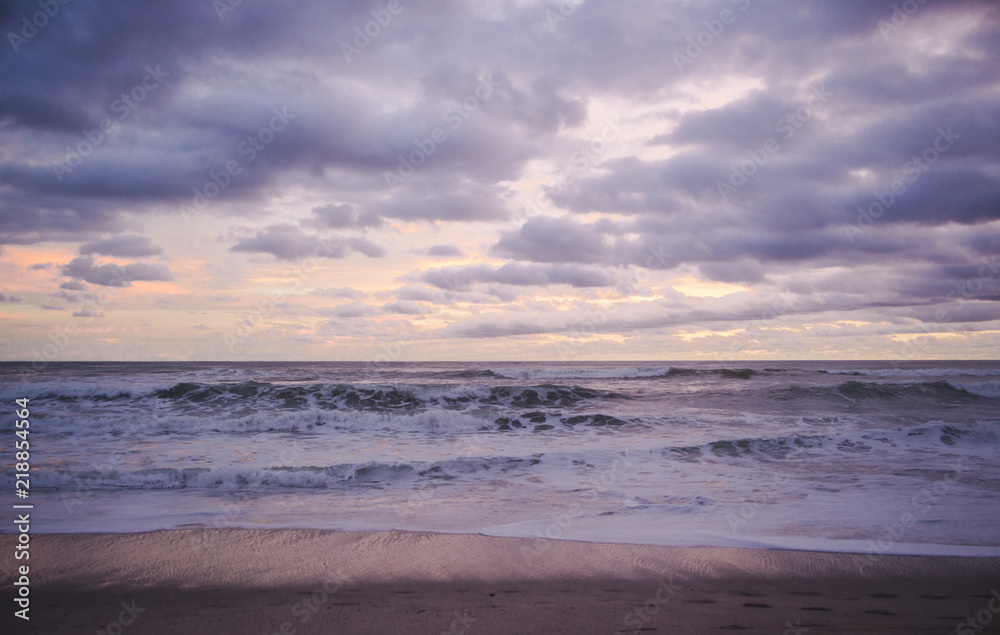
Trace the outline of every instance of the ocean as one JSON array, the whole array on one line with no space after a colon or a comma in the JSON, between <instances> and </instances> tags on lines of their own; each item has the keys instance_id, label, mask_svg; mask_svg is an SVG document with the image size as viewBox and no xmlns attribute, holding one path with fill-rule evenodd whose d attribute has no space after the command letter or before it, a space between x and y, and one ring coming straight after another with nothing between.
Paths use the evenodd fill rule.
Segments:
<instances>
[{"instance_id":1,"label":"ocean","mask_svg":"<svg viewBox=\"0 0 1000 635\"><path fill-rule=\"evenodd\" d=\"M33 532L130 532L199 527L298 528L357 530L399 529L661 545L809 549L861 553L1000 555L1000 362L740 362L724 367L716 363L297 363L54 363L38 370L25 363L0 363L0 429L14 448L16 399L29 398ZM6 468L0 477L6 490L14 490L14 473Z\"/></svg>"}]
</instances>

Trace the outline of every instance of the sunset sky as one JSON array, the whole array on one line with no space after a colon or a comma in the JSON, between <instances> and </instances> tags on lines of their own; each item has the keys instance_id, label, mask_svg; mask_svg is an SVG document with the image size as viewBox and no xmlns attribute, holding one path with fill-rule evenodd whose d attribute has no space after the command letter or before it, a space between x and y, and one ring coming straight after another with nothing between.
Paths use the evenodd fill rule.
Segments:
<instances>
[{"instance_id":1,"label":"sunset sky","mask_svg":"<svg viewBox=\"0 0 1000 635\"><path fill-rule=\"evenodd\" d=\"M0 360L328 360L997 358L1000 341L1000 7L996 2L739 0L656 2L485 0L480 2L188 0L150 3L35 0L0 4Z\"/></svg>"}]
</instances>

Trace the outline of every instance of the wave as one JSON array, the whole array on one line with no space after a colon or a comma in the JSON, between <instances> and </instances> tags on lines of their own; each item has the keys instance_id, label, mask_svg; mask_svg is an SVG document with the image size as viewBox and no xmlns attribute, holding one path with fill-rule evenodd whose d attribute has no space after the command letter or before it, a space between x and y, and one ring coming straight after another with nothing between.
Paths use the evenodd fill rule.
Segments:
<instances>
[{"instance_id":1,"label":"wave","mask_svg":"<svg viewBox=\"0 0 1000 635\"><path fill-rule=\"evenodd\" d=\"M973 424L958 424L943 422L933 422L910 428L841 434L792 434L768 437L753 437L718 440L692 446L676 446L663 449L660 454L669 459L691 462L700 462L707 459L751 459L763 461L778 461L793 458L809 458L820 452L845 456L884 452L888 448L904 448L916 446L926 449L951 447L962 445L978 449L986 445L1000 445L1000 427L996 421L981 421Z\"/></svg>"},{"instance_id":2,"label":"wave","mask_svg":"<svg viewBox=\"0 0 1000 635\"><path fill-rule=\"evenodd\" d=\"M467 411L448 409L429 409L413 411L368 411L310 408L283 412L267 411L236 411L224 414L207 415L201 411L186 413L152 413L147 410L121 410L105 416L71 414L64 416L47 416L45 421L46 433L78 437L93 436L123 437L140 435L151 436L177 435L283 433L288 434L327 434L363 432L377 434L447 434L458 435L480 432L528 433L565 432L580 430L614 429L639 425L646 426L646 422L598 412L570 414L557 410L539 410L502 408Z\"/></svg>"},{"instance_id":3,"label":"wave","mask_svg":"<svg viewBox=\"0 0 1000 635\"><path fill-rule=\"evenodd\" d=\"M400 481L448 481L479 472L509 472L529 468L542 462L542 454L528 457L460 457L454 460L401 462L397 463L377 462L329 465L243 467L233 466L215 469L202 467L99 471L95 470L40 470L32 475L32 486L51 491L80 491L110 489L208 489L257 491L289 488L302 489L331 488L353 484L387 484Z\"/></svg>"},{"instance_id":4,"label":"wave","mask_svg":"<svg viewBox=\"0 0 1000 635\"><path fill-rule=\"evenodd\" d=\"M780 402L802 399L835 399L839 401L846 400L852 403L876 401L905 400L915 401L928 400L938 403L967 403L984 399L1000 398L995 381L978 384L964 384L946 381L902 383L865 382L852 380L833 386L807 386L796 384L786 387L766 388L759 392L768 399Z\"/></svg>"},{"instance_id":5,"label":"wave","mask_svg":"<svg viewBox=\"0 0 1000 635\"><path fill-rule=\"evenodd\" d=\"M489 371L494 377L519 380L587 379L628 379L649 378L667 376L673 369L669 366L659 366L644 368L638 367L601 369L603 368L503 368L493 369Z\"/></svg>"},{"instance_id":6,"label":"wave","mask_svg":"<svg viewBox=\"0 0 1000 635\"><path fill-rule=\"evenodd\" d=\"M532 386L477 385L473 384L434 386L398 384L376 385L328 384L287 384L252 381L235 383L210 383L184 382L155 387L109 389L105 386L39 387L32 392L20 394L34 400L56 401L69 404L85 402L98 403L151 402L155 406L166 405L221 409L248 409L262 405L281 410L291 410L312 407L335 410L342 409L369 411L414 410L434 407L452 409L474 406L507 406L517 408L558 407L563 408L594 400L627 398L624 394L575 386L540 385Z\"/></svg>"},{"instance_id":7,"label":"wave","mask_svg":"<svg viewBox=\"0 0 1000 635\"><path fill-rule=\"evenodd\" d=\"M818 370L819 373L831 375L848 375L878 377L893 377L908 378L961 376L978 377L989 377L1000 376L1000 369L966 369L944 368L928 368L924 369L828 369Z\"/></svg>"},{"instance_id":8,"label":"wave","mask_svg":"<svg viewBox=\"0 0 1000 635\"><path fill-rule=\"evenodd\" d=\"M655 367L599 368L501 368L489 370L493 376L500 378L524 380L587 379L642 379L677 376L712 375L729 378L748 379L762 371L748 369L692 369L667 366Z\"/></svg>"},{"instance_id":9,"label":"wave","mask_svg":"<svg viewBox=\"0 0 1000 635\"><path fill-rule=\"evenodd\" d=\"M977 396L993 399L1000 399L1000 381L996 381L969 383L961 383L950 381L947 384L958 390Z\"/></svg>"}]
</instances>

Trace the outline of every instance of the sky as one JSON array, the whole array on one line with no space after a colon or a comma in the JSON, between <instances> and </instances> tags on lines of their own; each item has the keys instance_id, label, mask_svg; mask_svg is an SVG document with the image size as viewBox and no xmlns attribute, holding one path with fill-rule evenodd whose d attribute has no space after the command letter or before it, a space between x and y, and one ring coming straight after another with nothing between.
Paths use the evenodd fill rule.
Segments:
<instances>
[{"instance_id":1,"label":"sky","mask_svg":"<svg viewBox=\"0 0 1000 635\"><path fill-rule=\"evenodd\" d=\"M0 360L92 360L666 360L998 358L1000 343L1000 4L984 1L713 1L485 0L479 2L191 0L149 3L33 0L0 5Z\"/></svg>"}]
</instances>

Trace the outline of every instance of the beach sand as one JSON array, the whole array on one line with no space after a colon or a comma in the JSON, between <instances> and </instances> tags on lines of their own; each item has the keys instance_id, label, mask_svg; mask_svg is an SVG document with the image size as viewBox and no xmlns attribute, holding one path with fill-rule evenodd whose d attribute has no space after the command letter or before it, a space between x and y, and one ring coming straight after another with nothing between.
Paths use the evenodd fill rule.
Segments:
<instances>
[{"instance_id":1,"label":"beach sand","mask_svg":"<svg viewBox=\"0 0 1000 635\"><path fill-rule=\"evenodd\" d=\"M990 618L983 632L1000 632L1000 618L989 607L1000 608L1000 558L881 556L870 559L848 554L721 548L689 548L573 542L400 531L372 532L225 529L164 531L136 534L66 534L31 537L31 618L29 628L6 607L1 623L17 622L15 632L64 633L229 633L252 634L362 633L484 635L494 633L708 633L733 631L755 633L954 633L961 621ZM3 534L0 549L12 553L15 535Z\"/></svg>"}]
</instances>

